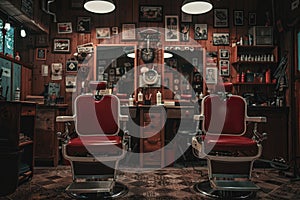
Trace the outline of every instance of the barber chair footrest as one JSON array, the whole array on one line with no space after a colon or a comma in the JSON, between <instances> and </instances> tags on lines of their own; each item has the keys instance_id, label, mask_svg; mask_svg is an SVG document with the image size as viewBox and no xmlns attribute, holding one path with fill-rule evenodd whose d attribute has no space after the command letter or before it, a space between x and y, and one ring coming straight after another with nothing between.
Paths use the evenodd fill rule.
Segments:
<instances>
[{"instance_id":1,"label":"barber chair footrest","mask_svg":"<svg viewBox=\"0 0 300 200\"><path fill-rule=\"evenodd\" d=\"M85 182L74 182L71 184L66 188L66 192L75 193L101 193L108 192L108 193L112 192L114 185L115 182L113 181L87 181Z\"/></svg>"},{"instance_id":2,"label":"barber chair footrest","mask_svg":"<svg viewBox=\"0 0 300 200\"><path fill-rule=\"evenodd\" d=\"M244 181L226 180L211 180L210 183L211 181L212 188L216 189L214 190L232 191L256 191L260 189L260 188L251 181L248 180Z\"/></svg>"}]
</instances>

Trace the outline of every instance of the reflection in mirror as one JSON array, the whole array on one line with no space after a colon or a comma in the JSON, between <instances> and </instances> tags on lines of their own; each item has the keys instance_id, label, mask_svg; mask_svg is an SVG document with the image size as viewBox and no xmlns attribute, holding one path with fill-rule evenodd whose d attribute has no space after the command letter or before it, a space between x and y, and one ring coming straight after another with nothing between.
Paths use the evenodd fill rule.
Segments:
<instances>
[{"instance_id":1,"label":"reflection in mirror","mask_svg":"<svg viewBox=\"0 0 300 200\"><path fill-rule=\"evenodd\" d=\"M166 46L164 51L173 55L172 57L164 59L165 67L164 77L165 91L165 99L169 99L182 100L180 101L195 99L203 90L203 85L202 78L204 58L204 52L203 48L199 47L187 46Z\"/></svg>"},{"instance_id":2,"label":"reflection in mirror","mask_svg":"<svg viewBox=\"0 0 300 200\"><path fill-rule=\"evenodd\" d=\"M134 57L127 56L131 53L135 54L136 50L136 47L131 45L100 45L96 45L96 59L95 68L96 66L95 75L95 80L100 81L107 81L109 89L121 99L128 99L130 95L134 93L134 68L135 63L134 61Z\"/></svg>"}]
</instances>

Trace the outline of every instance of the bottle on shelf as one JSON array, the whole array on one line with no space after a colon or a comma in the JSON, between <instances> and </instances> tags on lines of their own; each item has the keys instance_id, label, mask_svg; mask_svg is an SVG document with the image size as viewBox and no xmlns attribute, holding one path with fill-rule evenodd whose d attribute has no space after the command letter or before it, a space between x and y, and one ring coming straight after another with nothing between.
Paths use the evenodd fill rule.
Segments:
<instances>
[{"instance_id":1,"label":"bottle on shelf","mask_svg":"<svg viewBox=\"0 0 300 200\"><path fill-rule=\"evenodd\" d=\"M159 91L157 91L156 97L156 101L157 105L160 105L161 103L161 97L162 99L161 92Z\"/></svg>"},{"instance_id":2,"label":"bottle on shelf","mask_svg":"<svg viewBox=\"0 0 300 200\"><path fill-rule=\"evenodd\" d=\"M129 106L133 106L134 104L134 100L132 96L133 95L130 95L129 100Z\"/></svg>"},{"instance_id":3,"label":"bottle on shelf","mask_svg":"<svg viewBox=\"0 0 300 200\"><path fill-rule=\"evenodd\" d=\"M19 61L20 59L20 57L19 52L16 52L15 59Z\"/></svg>"},{"instance_id":4,"label":"bottle on shelf","mask_svg":"<svg viewBox=\"0 0 300 200\"><path fill-rule=\"evenodd\" d=\"M141 90L140 90L138 94L138 101L139 103L143 102L143 94Z\"/></svg>"}]
</instances>

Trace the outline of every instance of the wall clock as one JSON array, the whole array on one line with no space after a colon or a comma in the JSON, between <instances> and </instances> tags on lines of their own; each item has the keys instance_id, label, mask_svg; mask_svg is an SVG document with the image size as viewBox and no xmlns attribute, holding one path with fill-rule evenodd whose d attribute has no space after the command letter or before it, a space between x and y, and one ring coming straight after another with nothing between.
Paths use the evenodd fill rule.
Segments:
<instances>
[{"instance_id":1,"label":"wall clock","mask_svg":"<svg viewBox=\"0 0 300 200\"><path fill-rule=\"evenodd\" d=\"M141 50L141 57L144 63L149 63L153 62L155 56L154 49L152 48L144 48L142 49Z\"/></svg>"}]
</instances>

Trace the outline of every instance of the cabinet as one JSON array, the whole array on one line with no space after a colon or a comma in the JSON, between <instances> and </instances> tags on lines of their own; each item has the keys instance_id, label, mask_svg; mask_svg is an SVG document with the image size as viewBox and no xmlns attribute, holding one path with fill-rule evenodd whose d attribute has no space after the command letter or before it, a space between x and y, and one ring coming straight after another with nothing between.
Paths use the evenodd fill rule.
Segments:
<instances>
[{"instance_id":1,"label":"cabinet","mask_svg":"<svg viewBox=\"0 0 300 200\"><path fill-rule=\"evenodd\" d=\"M1 78L0 84L2 87L2 94L0 94L0 96L2 95L6 100L11 101L15 99L15 91L18 87L21 91L21 100L25 99L26 95L31 94L32 72L33 71L29 68L24 66L21 62L16 60L12 58L7 57L0 54L0 69L3 73L0 73L0 80Z\"/></svg>"},{"instance_id":2,"label":"cabinet","mask_svg":"<svg viewBox=\"0 0 300 200\"><path fill-rule=\"evenodd\" d=\"M141 166L159 166L164 167L164 148L162 148L164 145L164 126L165 122L164 119L166 119L165 115L165 111L163 106L139 106L140 118L140 162Z\"/></svg>"},{"instance_id":3,"label":"cabinet","mask_svg":"<svg viewBox=\"0 0 300 200\"><path fill-rule=\"evenodd\" d=\"M270 102L274 95L275 89L275 83L273 79L272 75L276 69L278 62L278 50L276 46L235 46L232 50L233 67L232 72L232 81L234 85L234 93L244 96L247 100L250 105L254 104L258 105Z\"/></svg>"},{"instance_id":4,"label":"cabinet","mask_svg":"<svg viewBox=\"0 0 300 200\"><path fill-rule=\"evenodd\" d=\"M34 164L33 156L34 152L35 126L36 103L27 102L0 101L0 126L1 134L0 132L1 154L7 151L7 154L11 154L13 152L18 152L19 154L18 159L14 162L11 160L7 162L13 165L5 167L6 161L2 159L1 169L1 173L5 172L10 173L17 173L18 179L18 184L30 179L33 176ZM11 172L14 168L18 169L14 172ZM11 174L11 179L16 176Z\"/></svg>"},{"instance_id":5,"label":"cabinet","mask_svg":"<svg viewBox=\"0 0 300 200\"><path fill-rule=\"evenodd\" d=\"M36 165L42 165L46 164L47 166L50 162L54 166L58 166L59 156L59 144L57 136L57 131L63 131L63 124L57 123L55 122L56 116L60 116L64 115L68 105L62 104L58 104L54 106L38 105L37 109L36 120L36 124L35 147L35 152L34 157Z\"/></svg>"}]
</instances>

